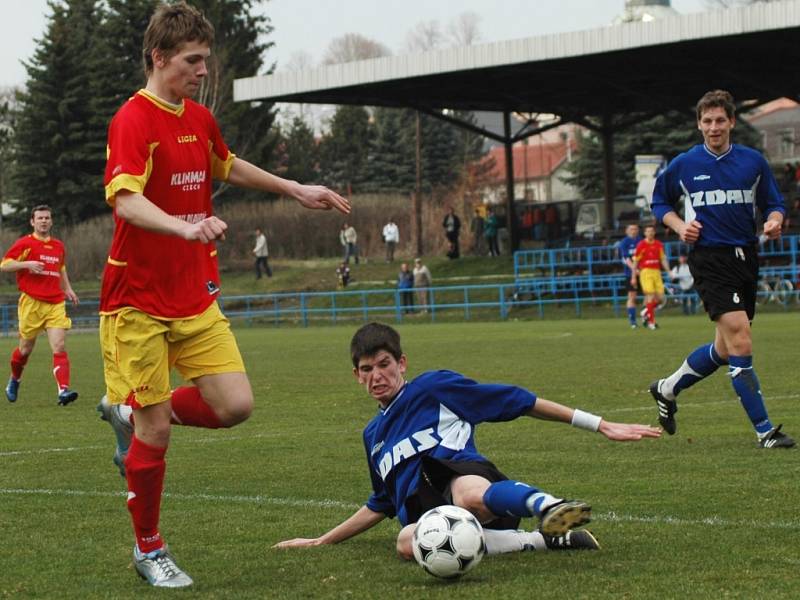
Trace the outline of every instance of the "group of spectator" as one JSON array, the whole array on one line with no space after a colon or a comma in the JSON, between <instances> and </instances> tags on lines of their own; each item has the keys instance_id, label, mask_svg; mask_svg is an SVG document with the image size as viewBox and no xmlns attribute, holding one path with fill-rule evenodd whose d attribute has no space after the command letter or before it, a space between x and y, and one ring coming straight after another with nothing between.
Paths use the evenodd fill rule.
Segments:
<instances>
[{"instance_id":1,"label":"group of spectator","mask_svg":"<svg viewBox=\"0 0 800 600\"><path fill-rule=\"evenodd\" d=\"M485 254L484 240L488 248L488 253L492 256L500 256L498 237L499 221L492 206L485 209L485 218L480 208L476 208L470 226L470 230L473 236L473 253L479 256ZM460 235L461 222L453 207L449 207L442 224L448 244L448 249L446 256L451 259L456 259L460 257L459 235Z\"/></svg>"},{"instance_id":2,"label":"group of spectator","mask_svg":"<svg viewBox=\"0 0 800 600\"><path fill-rule=\"evenodd\" d=\"M415 309L415 302L414 298L416 289L417 304L420 308L422 313L426 313L428 304L427 297L428 289L432 283L432 277L430 271L427 266L423 264L422 258L415 258L413 271L406 262L401 264L401 269L398 275L397 282L403 309L406 314L413 313Z\"/></svg>"},{"instance_id":3,"label":"group of spectator","mask_svg":"<svg viewBox=\"0 0 800 600\"><path fill-rule=\"evenodd\" d=\"M549 204L544 207L537 205L528 207L522 212L520 224L523 236L538 241L551 241L559 238L561 234L561 215L557 207L553 204Z\"/></svg>"}]
</instances>

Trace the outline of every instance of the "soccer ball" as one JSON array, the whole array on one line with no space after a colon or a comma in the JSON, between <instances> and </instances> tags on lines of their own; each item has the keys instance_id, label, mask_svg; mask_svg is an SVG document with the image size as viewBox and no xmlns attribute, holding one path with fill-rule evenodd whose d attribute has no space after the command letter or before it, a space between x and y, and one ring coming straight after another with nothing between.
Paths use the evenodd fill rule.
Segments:
<instances>
[{"instance_id":1,"label":"soccer ball","mask_svg":"<svg viewBox=\"0 0 800 600\"><path fill-rule=\"evenodd\" d=\"M442 578L457 578L474 568L480 562L486 551L483 530L479 522L469 511L456 506L444 505L432 509L423 514L417 523L412 540L412 548L414 556L419 565L431 575Z\"/></svg>"}]
</instances>

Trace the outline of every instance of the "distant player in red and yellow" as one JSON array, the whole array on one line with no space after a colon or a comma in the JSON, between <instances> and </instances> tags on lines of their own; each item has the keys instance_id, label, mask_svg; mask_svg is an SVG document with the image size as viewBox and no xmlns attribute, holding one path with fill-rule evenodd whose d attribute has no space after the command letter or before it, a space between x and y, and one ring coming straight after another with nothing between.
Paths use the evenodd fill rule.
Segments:
<instances>
[{"instance_id":1,"label":"distant player in red and yellow","mask_svg":"<svg viewBox=\"0 0 800 600\"><path fill-rule=\"evenodd\" d=\"M160 4L149 22L142 44L147 85L127 101L114 116L108 131L108 155L104 181L106 200L114 209L115 230L103 278L100 307L100 333L107 393L97 409L112 426L118 440L114 460L128 483L127 506L132 519L135 538L133 557L135 571L153 586L175 588L192 586L193 580L177 566L159 531L160 507L172 424L205 428L231 427L249 418L255 400L236 341L216 301L220 288L215 241L223 239L228 225L213 214L211 198L213 179L293 198L306 208L350 212L350 202L323 186L305 185L277 177L232 154L223 140L216 120L207 108L191 100L205 79L215 29L199 11L183 2ZM191 384L171 389L170 372L173 367Z\"/></svg>"},{"instance_id":2,"label":"distant player in red and yellow","mask_svg":"<svg viewBox=\"0 0 800 600\"><path fill-rule=\"evenodd\" d=\"M62 242L50 236L53 221L51 207L40 205L32 208L30 221L34 232L17 240L6 253L0 265L2 272L16 272L18 289L21 293L18 304L19 344L13 351L11 359L11 374L5 392L8 400L14 403L17 399L20 382L24 368L40 333L46 332L53 354L53 371L58 387L58 404L64 406L76 400L79 393L69 389L70 377L70 365L65 346L66 330L71 329L71 320L66 316L65 297L77 306L78 298L70 284L65 265L65 250Z\"/></svg>"},{"instance_id":3,"label":"distant player in red and yellow","mask_svg":"<svg viewBox=\"0 0 800 600\"><path fill-rule=\"evenodd\" d=\"M645 316L646 326L650 329L656 329L655 312L657 306L661 303L665 292L662 275L662 269L669 272L669 266L662 243L655 239L655 226L649 225L644 228L645 239L641 240L636 247L633 262L639 277L640 284L645 296Z\"/></svg>"}]
</instances>

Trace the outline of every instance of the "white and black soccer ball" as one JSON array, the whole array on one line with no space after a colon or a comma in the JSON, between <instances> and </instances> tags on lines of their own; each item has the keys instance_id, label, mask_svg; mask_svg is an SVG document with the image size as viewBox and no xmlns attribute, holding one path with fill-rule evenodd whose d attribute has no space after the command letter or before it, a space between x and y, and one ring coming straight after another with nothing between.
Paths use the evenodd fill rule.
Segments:
<instances>
[{"instance_id":1,"label":"white and black soccer ball","mask_svg":"<svg viewBox=\"0 0 800 600\"><path fill-rule=\"evenodd\" d=\"M419 565L431 575L442 578L457 578L474 568L482 559L486 551L486 546L482 525L468 510L452 505L444 505L432 509L423 514L417 523L412 540L412 548L414 556Z\"/></svg>"}]
</instances>

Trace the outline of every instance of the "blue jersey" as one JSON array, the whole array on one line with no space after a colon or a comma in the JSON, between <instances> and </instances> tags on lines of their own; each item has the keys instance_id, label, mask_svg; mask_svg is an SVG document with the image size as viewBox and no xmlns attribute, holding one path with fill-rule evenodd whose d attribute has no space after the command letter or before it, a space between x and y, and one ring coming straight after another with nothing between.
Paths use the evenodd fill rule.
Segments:
<instances>
[{"instance_id":1,"label":"blue jersey","mask_svg":"<svg viewBox=\"0 0 800 600\"><path fill-rule=\"evenodd\" d=\"M625 259L633 260L636 248L638 244L643 238L639 236L632 238L626 235L623 239L619 241L617 246L621 262L623 263L625 276L629 279L631 277L632 273L631 269L625 261Z\"/></svg>"},{"instance_id":2,"label":"blue jersey","mask_svg":"<svg viewBox=\"0 0 800 600\"><path fill-rule=\"evenodd\" d=\"M366 504L369 509L392 517L396 515L403 525L407 524L406 499L417 491L421 470L421 460L423 456L456 461L488 460L477 451L474 440L474 427L481 422L510 421L529 412L536 402L536 395L522 388L497 384L480 384L457 373L443 370L424 373L405 385L395 398L370 421L362 434L370 471L373 491Z\"/></svg>"},{"instance_id":3,"label":"blue jersey","mask_svg":"<svg viewBox=\"0 0 800 600\"><path fill-rule=\"evenodd\" d=\"M757 151L746 146L732 145L726 153L716 156L701 143L675 158L656 180L652 203L652 210L659 222L669 211L675 211L679 199L684 198L684 221L689 222L696 220L703 225L696 245L713 247L753 245L757 242L756 206L764 218L774 211L785 213L783 201L774 177L764 157Z\"/></svg>"}]
</instances>

